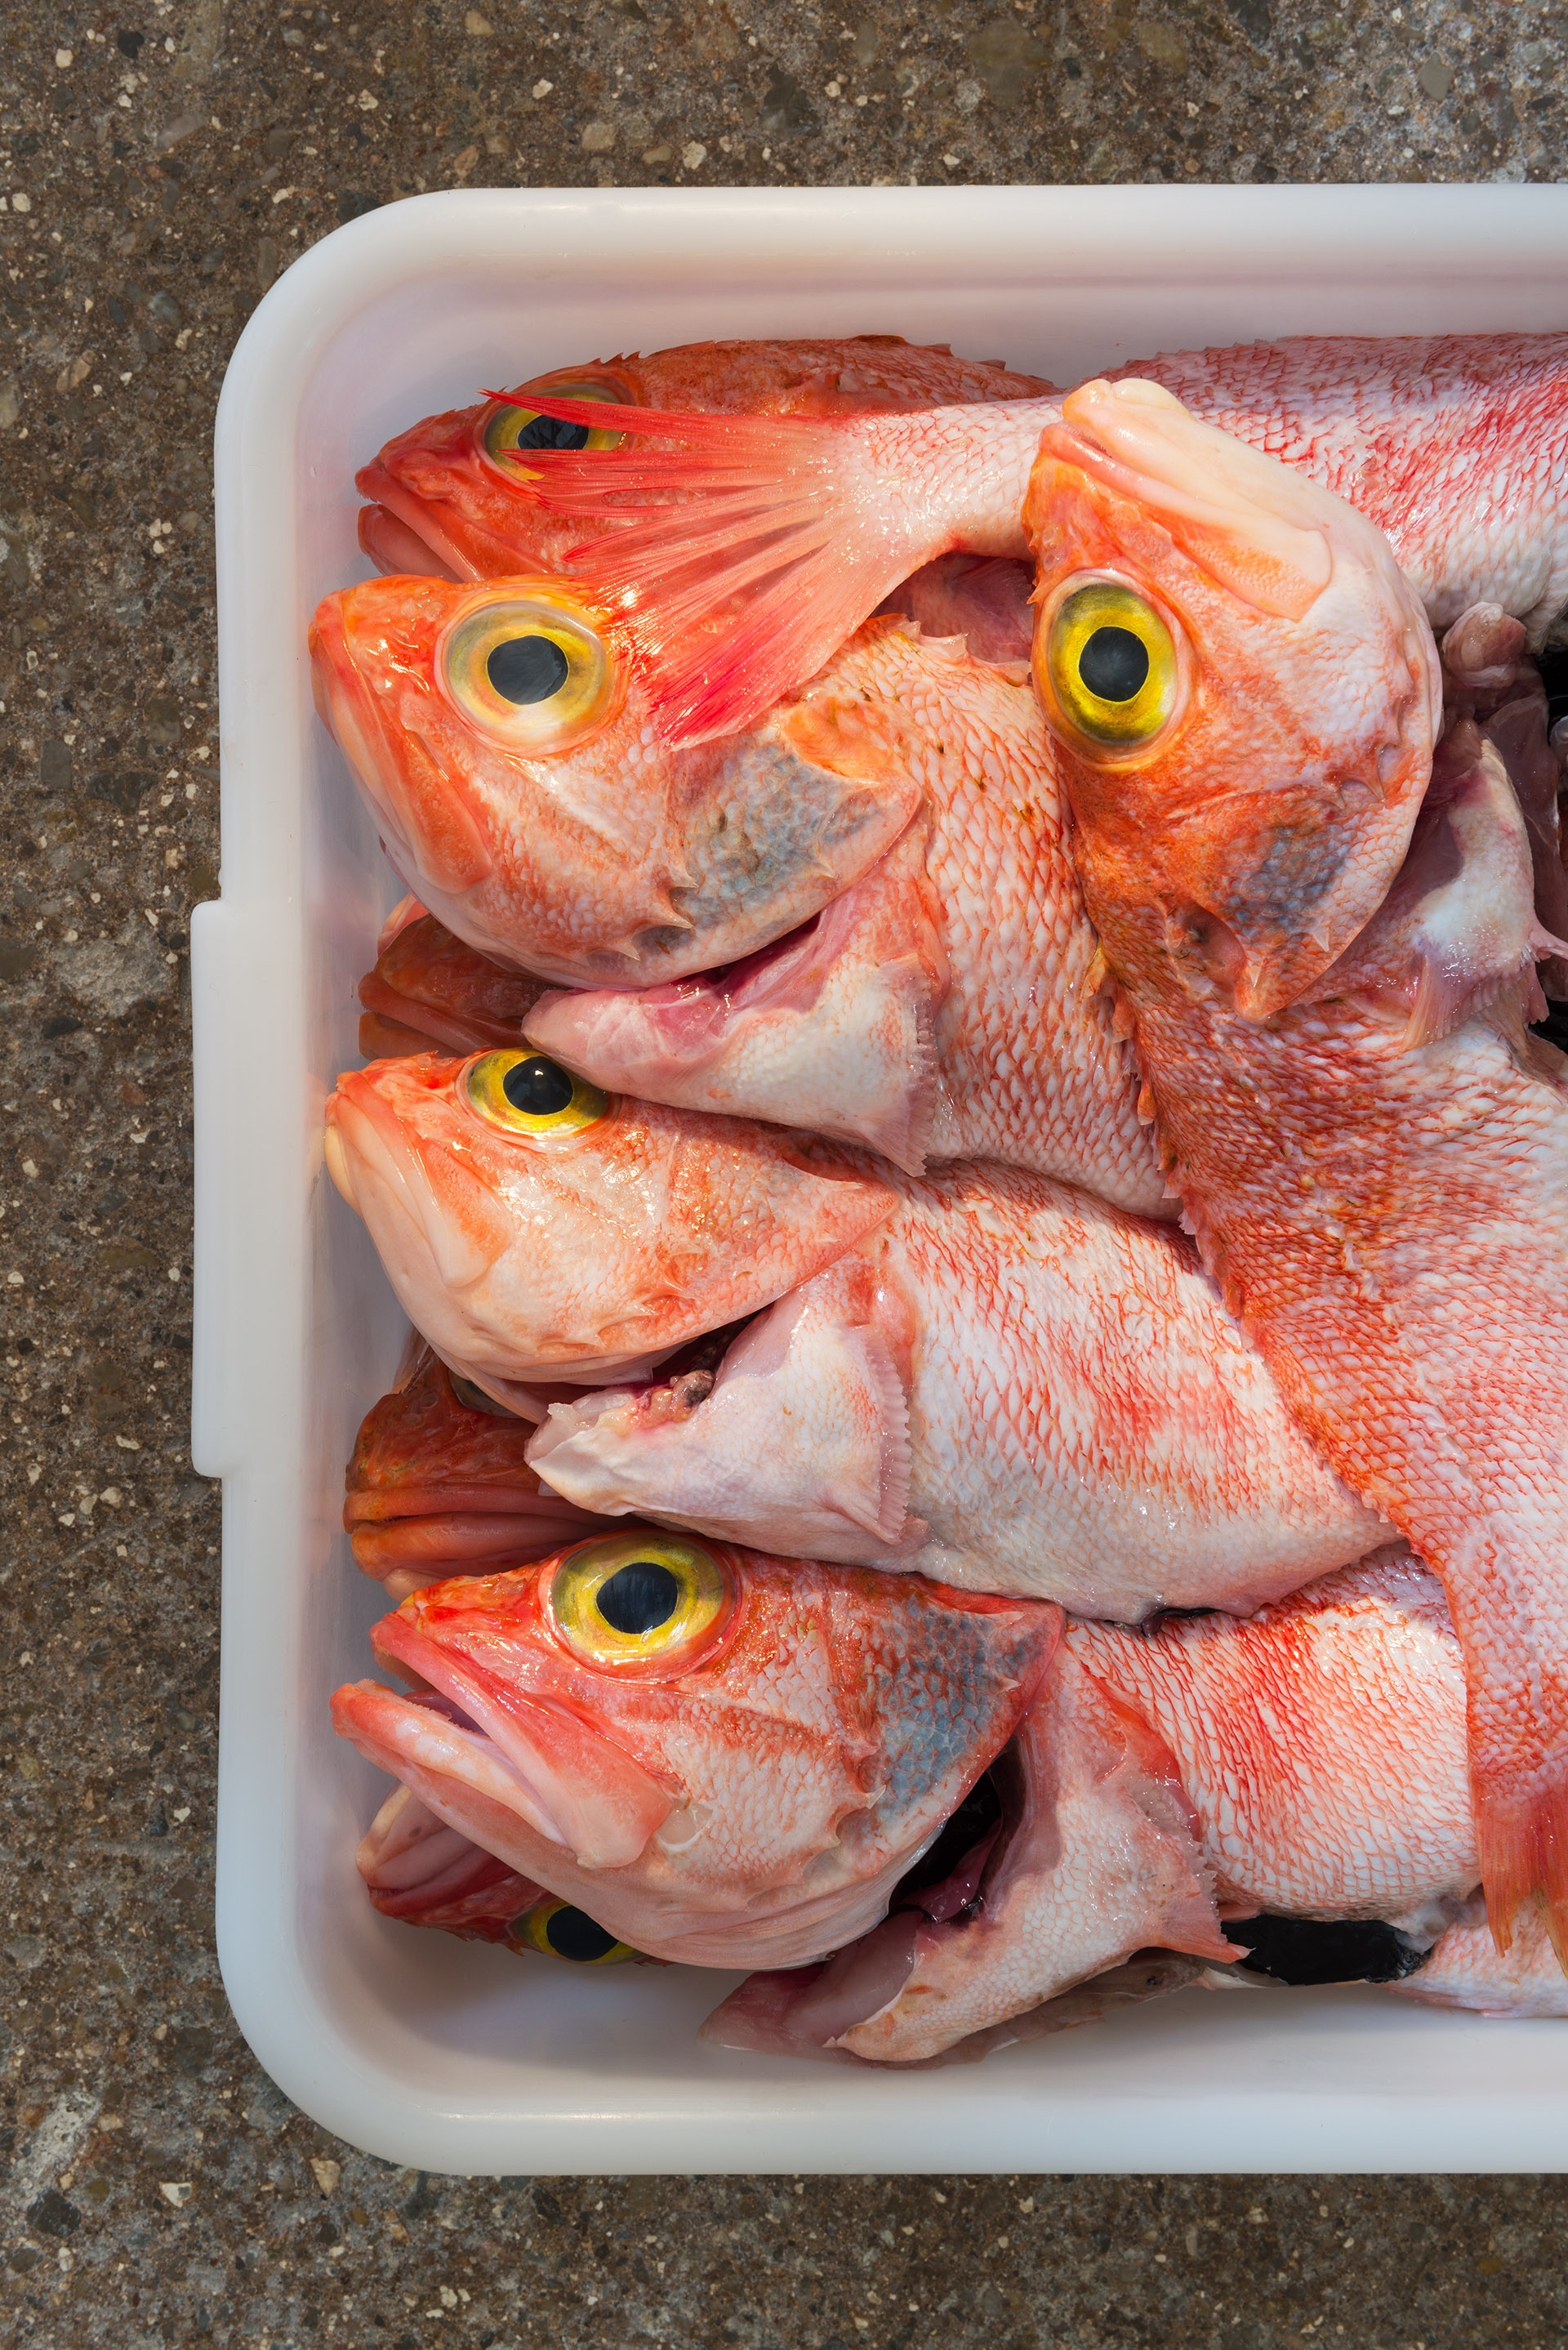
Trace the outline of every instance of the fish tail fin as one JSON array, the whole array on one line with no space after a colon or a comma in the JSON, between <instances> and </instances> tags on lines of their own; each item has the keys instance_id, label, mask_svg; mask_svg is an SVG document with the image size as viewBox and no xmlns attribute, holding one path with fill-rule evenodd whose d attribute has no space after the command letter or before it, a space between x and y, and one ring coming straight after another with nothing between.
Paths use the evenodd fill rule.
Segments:
<instances>
[{"instance_id":1,"label":"fish tail fin","mask_svg":"<svg viewBox=\"0 0 1568 2350\"><path fill-rule=\"evenodd\" d=\"M655 721L667 739L690 743L742 730L813 674L903 577L944 549L949 527L941 497L915 487L899 463L898 429L909 433L908 417L868 414L825 418L689 415L539 397L542 413L659 442L597 452L529 452L528 490L552 510L611 525L571 554L572 574L597 596L633 613L647 660Z\"/></svg>"},{"instance_id":2,"label":"fish tail fin","mask_svg":"<svg viewBox=\"0 0 1568 2350\"><path fill-rule=\"evenodd\" d=\"M1478 1852L1491 1936L1500 1954L1509 1952L1516 1931L1537 1904L1558 1962L1568 1975L1568 1766L1560 1762L1540 1774L1527 1792L1506 1791L1478 1780L1472 1788Z\"/></svg>"}]
</instances>

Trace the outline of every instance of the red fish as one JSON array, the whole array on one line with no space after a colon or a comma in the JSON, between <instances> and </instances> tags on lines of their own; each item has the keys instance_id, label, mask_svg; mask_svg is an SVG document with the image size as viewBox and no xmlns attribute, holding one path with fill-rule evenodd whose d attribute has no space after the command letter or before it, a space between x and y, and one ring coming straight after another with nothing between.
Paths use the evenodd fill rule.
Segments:
<instances>
[{"instance_id":1,"label":"red fish","mask_svg":"<svg viewBox=\"0 0 1568 2350\"><path fill-rule=\"evenodd\" d=\"M791 712L782 710L742 741L675 753L656 741L643 701L639 629L558 580L518 578L463 589L430 577L376 579L324 598L309 634L316 698L376 816L389 859L422 904L477 950L568 983L649 984L749 953L817 912L890 847L918 808L918 785L893 771L868 782L821 766L794 742Z\"/></svg>"},{"instance_id":2,"label":"red fish","mask_svg":"<svg viewBox=\"0 0 1568 2350\"><path fill-rule=\"evenodd\" d=\"M663 732L689 743L742 728L815 671L899 581L950 549L1008 558L1025 553L1022 507L1041 432L1060 421L1064 396L823 420L779 415L658 414L540 395L545 413L638 436L630 448L534 454L529 494L583 527L573 575L611 603L633 600L654 671L649 694ZM1311 338L1158 358L1115 372L1167 385L1203 418L1354 504L1385 532L1437 628L1479 601L1496 601L1541 643L1568 601L1568 342L1559 334L1417 338Z\"/></svg>"},{"instance_id":3,"label":"red fish","mask_svg":"<svg viewBox=\"0 0 1568 2350\"><path fill-rule=\"evenodd\" d=\"M638 1531L571 1548L538 1566L420 1591L375 1628L379 1655L424 1690L408 1697L369 1680L339 1690L333 1700L334 1725L460 1835L588 1914L617 1939L657 1957L722 1965L797 1963L855 1938L880 1916L896 1884L1022 1719L1060 1634L1054 1607L943 1592L921 1581L817 1567Z\"/></svg>"},{"instance_id":4,"label":"red fish","mask_svg":"<svg viewBox=\"0 0 1568 2350\"><path fill-rule=\"evenodd\" d=\"M1036 677L1077 822L1074 853L1167 1159L1210 1267L1327 1461L1410 1540L1442 1579L1468 1666L1473 1799L1491 1928L1504 1949L1521 1905L1541 1895L1561 1946L1568 1912L1568 1089L1563 1058L1524 1030L1542 1007L1532 965L1553 947L1534 923L1530 841L1497 753L1462 721L1432 764L1437 671L1429 639L1388 551L1349 507L1196 421L1156 386L1086 386L1044 440L1026 508L1039 570Z\"/></svg>"},{"instance_id":5,"label":"red fish","mask_svg":"<svg viewBox=\"0 0 1568 2350\"><path fill-rule=\"evenodd\" d=\"M413 1588L464 1572L496 1572L550 1553L570 1537L601 1527L603 1522L563 1500L528 1468L524 1456L533 1424L514 1417L443 1365L427 1346L418 1345L400 1387L379 1400L361 1423L345 1475L344 1523L356 1565L399 1601Z\"/></svg>"},{"instance_id":6,"label":"red fish","mask_svg":"<svg viewBox=\"0 0 1568 2350\"><path fill-rule=\"evenodd\" d=\"M721 2043L903 2064L979 2054L1266 1951L1266 1920L1381 1923L1393 1975L1433 1966L1432 1995L1523 2012L1564 2012L1568 1985L1542 1995L1538 1951L1520 1950L1507 1983L1467 1950L1478 1865L1468 1788L1463 1669L1438 1585L1406 1551L1388 1550L1250 1618L1168 1617L1148 1630L1068 1624L1047 1604L968 1597L915 1579L793 1562L632 1528L514 1572L418 1592L375 1629L377 1653L413 1690L363 1680L336 1692L335 1726L417 1798L406 1872L426 1909L477 1880L471 1847L585 1912L616 1940L672 1961L763 1968L705 2027ZM421 1862L427 1813L455 1838Z\"/></svg>"},{"instance_id":7,"label":"red fish","mask_svg":"<svg viewBox=\"0 0 1568 2350\"><path fill-rule=\"evenodd\" d=\"M326 1159L334 1182L367 1224L404 1311L450 1365L502 1402L539 1416L529 1383L641 1375L680 1346L756 1311L842 1253L887 1216L893 1196L875 1175L825 1158L808 1164L797 1139L745 1120L702 1118L608 1097L545 1056L512 1049L458 1062L429 1056L384 1061L343 1075L327 1106Z\"/></svg>"},{"instance_id":8,"label":"red fish","mask_svg":"<svg viewBox=\"0 0 1568 2350\"><path fill-rule=\"evenodd\" d=\"M895 335L847 338L703 343L557 369L467 409L427 419L395 437L355 478L362 495L376 502L361 512L358 533L364 552L385 572L431 572L461 581L524 571L561 569L585 534L582 524L555 515L529 496L530 469L536 451L614 448L623 436L588 422L559 424L532 404L535 392L654 410L826 417L1037 397L1051 386L999 364L956 359L946 347L914 347Z\"/></svg>"},{"instance_id":9,"label":"red fish","mask_svg":"<svg viewBox=\"0 0 1568 2350\"><path fill-rule=\"evenodd\" d=\"M925 807L882 858L809 922L740 962L652 988L574 989L544 994L425 921L401 930L359 992L372 1012L461 1050L528 1038L601 1087L677 1106L754 1117L868 1144L914 1173L930 1158L986 1157L1080 1185L1141 1214L1172 1214L1151 1138L1136 1112L1136 1084L1091 979L1097 955L1068 850L1054 749L1027 678L971 659L960 642L928 639L898 620L870 623L790 711L790 735L814 764L877 787L900 778L921 793ZM421 1050L421 1038L376 1026L367 1049Z\"/></svg>"}]
</instances>

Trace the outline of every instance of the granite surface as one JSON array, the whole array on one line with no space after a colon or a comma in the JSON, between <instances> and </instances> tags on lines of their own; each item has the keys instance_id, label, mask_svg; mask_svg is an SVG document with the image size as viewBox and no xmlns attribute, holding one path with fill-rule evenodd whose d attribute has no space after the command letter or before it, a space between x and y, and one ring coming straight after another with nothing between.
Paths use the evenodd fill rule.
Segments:
<instances>
[{"instance_id":1,"label":"granite surface","mask_svg":"<svg viewBox=\"0 0 1568 2350\"><path fill-rule=\"evenodd\" d=\"M5 2338L50 2345L565 2344L820 2345L1189 2344L1227 2350L1309 2340L1424 2350L1464 2343L1557 2344L1568 2330L1560 2249L1564 2192L1554 2181L1236 2179L461 2180L400 2173L329 2139L258 2071L229 2019L211 1944L218 1505L186 1453L190 1347L187 918L216 884L216 754L209 429L227 353L257 297L300 250L369 207L450 184L1552 178L1563 151L1563 9L1205 0L826 8L734 2L347 0L339 9L130 0L118 10L10 0L0 66L0 1003L5 1007L0 1144L7 1795L0 1839L5 2183L0 2188Z\"/></svg>"}]
</instances>

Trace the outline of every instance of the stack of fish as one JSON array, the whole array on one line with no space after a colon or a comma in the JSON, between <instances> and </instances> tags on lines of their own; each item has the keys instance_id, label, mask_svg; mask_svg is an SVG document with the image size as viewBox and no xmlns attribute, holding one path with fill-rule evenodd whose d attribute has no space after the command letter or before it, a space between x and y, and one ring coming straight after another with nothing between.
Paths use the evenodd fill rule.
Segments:
<instances>
[{"instance_id":1,"label":"stack of fish","mask_svg":"<svg viewBox=\"0 0 1568 2350\"><path fill-rule=\"evenodd\" d=\"M352 1550L393 1604L373 1635L378 1679L337 1692L336 1727L399 1783L358 1849L370 1899L391 1918L594 1964L628 1957L748 1970L703 2029L722 2044L884 2064L971 2057L1191 1982L1360 1981L1486 2012L1568 2015L1568 1079L1547 998L1568 996L1552 635L1568 606L1568 337L1298 341L1167 357L1069 390L893 339L700 346L567 370L411 427L362 472L361 545L382 575L327 598L310 631L318 700L407 890L362 986L364 1068L342 1075L327 1108L327 1162L415 1326L402 1380L368 1416L348 1476Z\"/></svg>"}]
</instances>

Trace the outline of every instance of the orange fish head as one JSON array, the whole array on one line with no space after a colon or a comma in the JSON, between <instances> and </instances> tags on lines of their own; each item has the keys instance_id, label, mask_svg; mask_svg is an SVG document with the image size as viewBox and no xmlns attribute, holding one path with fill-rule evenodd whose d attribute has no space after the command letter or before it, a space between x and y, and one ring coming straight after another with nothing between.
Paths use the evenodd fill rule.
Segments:
<instances>
[{"instance_id":1,"label":"orange fish head","mask_svg":"<svg viewBox=\"0 0 1568 2350\"><path fill-rule=\"evenodd\" d=\"M529 458L534 451L614 449L626 436L545 417L529 404L530 392L624 406L644 404L639 370L627 362L556 369L472 407L428 418L390 440L356 476L356 485L371 504L360 515L359 539L365 553L389 571L434 570L456 580L562 569L583 532L581 524L544 506L533 492Z\"/></svg>"},{"instance_id":2,"label":"orange fish head","mask_svg":"<svg viewBox=\"0 0 1568 2350\"><path fill-rule=\"evenodd\" d=\"M1405 852L1426 785L1441 710L1440 671L1425 613L1378 530L1330 492L1193 417L1162 387L1138 380L1085 384L1063 401L1063 422L1044 432L1023 513L1036 563L1034 675L1047 720L1062 745L1089 905L1123 980L1216 997L1243 1016L1261 1019L1297 997L1342 951L1380 903Z\"/></svg>"},{"instance_id":3,"label":"orange fish head","mask_svg":"<svg viewBox=\"0 0 1568 2350\"><path fill-rule=\"evenodd\" d=\"M787 711L747 734L678 751L660 742L648 718L636 617L607 612L564 580L539 576L464 586L424 577L378 577L327 597L316 611L309 636L317 703L372 807L389 857L418 899L472 948L567 984L652 985L739 959L809 919L892 846L919 802L919 785L904 772L863 774L793 738Z\"/></svg>"},{"instance_id":4,"label":"orange fish head","mask_svg":"<svg viewBox=\"0 0 1568 2350\"><path fill-rule=\"evenodd\" d=\"M379 1659L421 1688L409 1697L370 1681L340 1690L333 1700L335 1726L452 1828L642 1952L720 1966L800 1964L850 1939L881 1914L893 1886L1016 1729L1050 1661L1063 1619L1054 1606L955 1593L916 1578L791 1561L635 1526L571 1546L531 1568L427 1587L379 1622L373 1637Z\"/></svg>"},{"instance_id":5,"label":"orange fish head","mask_svg":"<svg viewBox=\"0 0 1568 2350\"><path fill-rule=\"evenodd\" d=\"M852 1247L890 1212L894 1196L883 1184L826 1159L808 1161L785 1131L755 1122L669 1109L605 1094L542 1054L499 1048L458 1061L423 1055L383 1061L342 1076L327 1108L326 1161L340 1191L364 1220L405 1311L445 1360L504 1402L541 1416L526 1389L530 1378L582 1382L642 1374L675 1347L755 1312Z\"/></svg>"}]
</instances>

